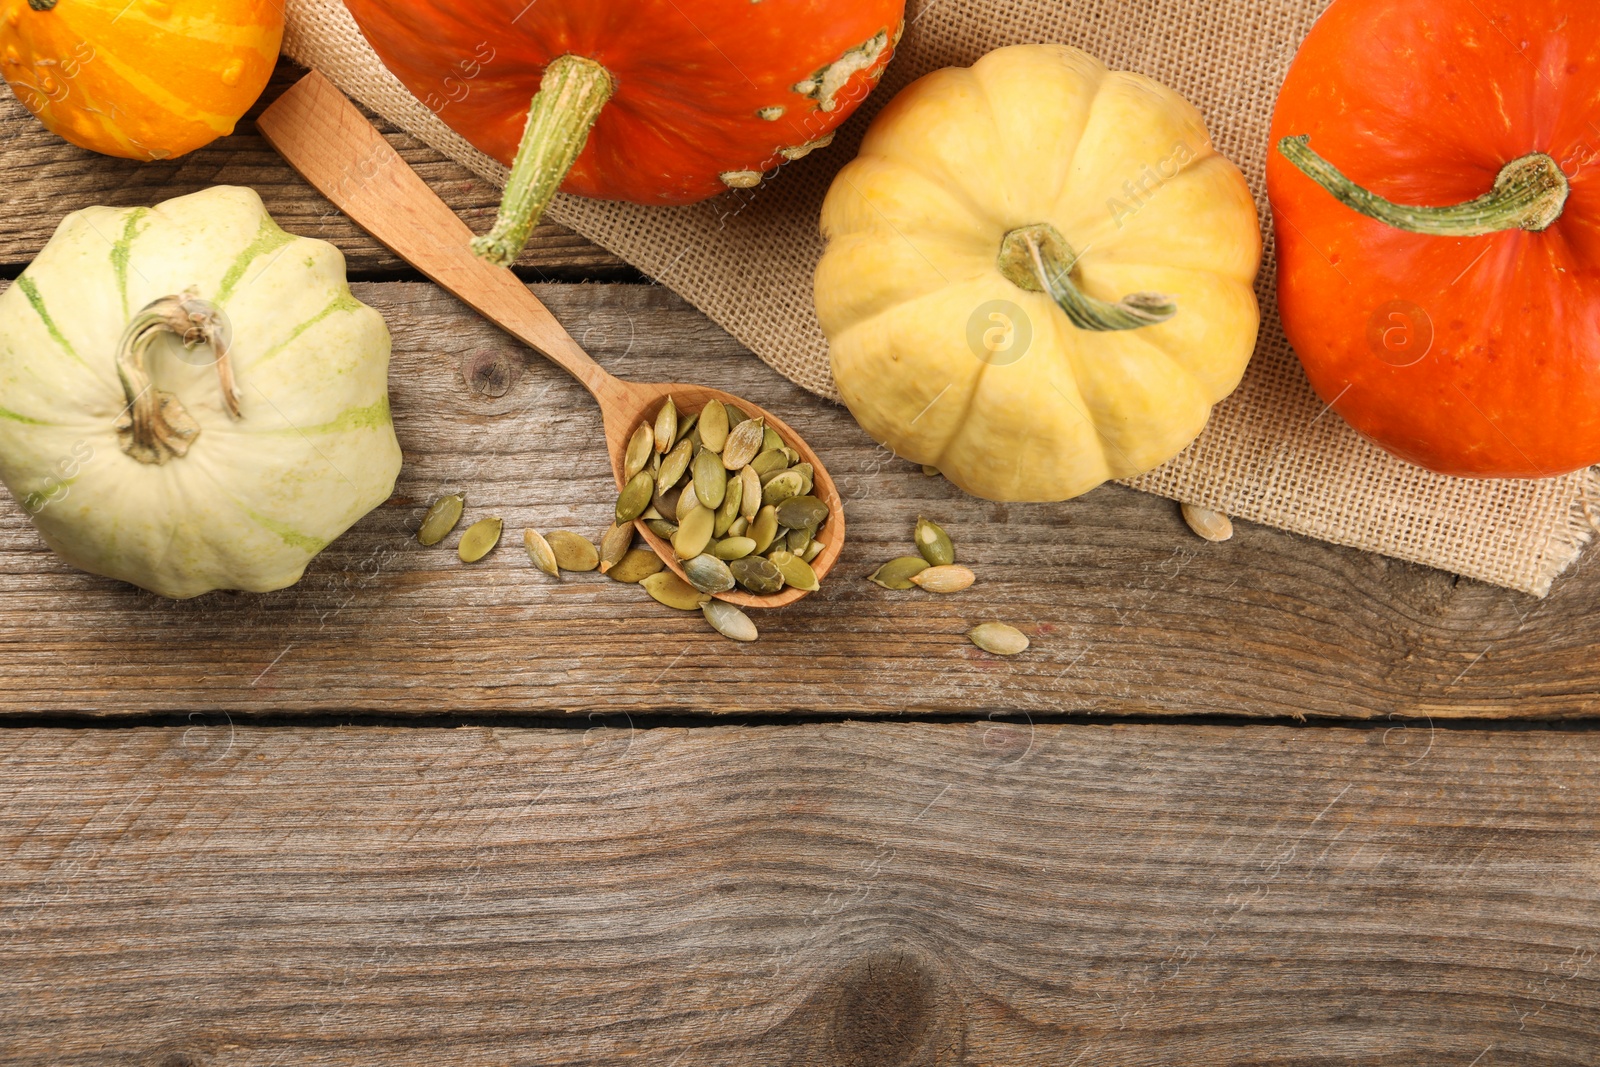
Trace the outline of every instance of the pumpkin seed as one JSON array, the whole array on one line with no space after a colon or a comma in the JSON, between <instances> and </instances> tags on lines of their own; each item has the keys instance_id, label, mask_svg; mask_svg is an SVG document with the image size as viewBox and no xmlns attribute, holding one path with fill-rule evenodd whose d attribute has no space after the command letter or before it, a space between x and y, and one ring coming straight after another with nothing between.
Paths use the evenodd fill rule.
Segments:
<instances>
[{"instance_id":1,"label":"pumpkin seed","mask_svg":"<svg viewBox=\"0 0 1600 1067\"><path fill-rule=\"evenodd\" d=\"M653 429L655 441L654 446L658 452L665 453L672 449L676 440L678 423L677 410L674 400L669 395L656 417Z\"/></svg>"},{"instance_id":2,"label":"pumpkin seed","mask_svg":"<svg viewBox=\"0 0 1600 1067\"><path fill-rule=\"evenodd\" d=\"M711 554L702 554L684 562L684 572L690 584L701 591L714 594L728 591L734 587L735 581L727 563Z\"/></svg>"},{"instance_id":3,"label":"pumpkin seed","mask_svg":"<svg viewBox=\"0 0 1600 1067\"><path fill-rule=\"evenodd\" d=\"M458 555L463 562L472 563L478 562L490 553L497 545L501 535L503 523L500 517L491 517L480 520L472 525L463 535L458 547Z\"/></svg>"},{"instance_id":4,"label":"pumpkin seed","mask_svg":"<svg viewBox=\"0 0 1600 1067\"><path fill-rule=\"evenodd\" d=\"M742 516L734 519L726 532L726 536L733 537L742 537L746 535L749 529L750 522Z\"/></svg>"},{"instance_id":5,"label":"pumpkin seed","mask_svg":"<svg viewBox=\"0 0 1600 1067\"><path fill-rule=\"evenodd\" d=\"M712 547L711 551L717 558L726 561L740 559L753 554L756 549L756 543L752 538L741 536L731 536L716 542Z\"/></svg>"},{"instance_id":6,"label":"pumpkin seed","mask_svg":"<svg viewBox=\"0 0 1600 1067\"><path fill-rule=\"evenodd\" d=\"M773 450L782 451L785 447L780 435L770 427L765 427L763 435L763 442L761 448L762 451Z\"/></svg>"},{"instance_id":7,"label":"pumpkin seed","mask_svg":"<svg viewBox=\"0 0 1600 1067\"><path fill-rule=\"evenodd\" d=\"M739 424L749 420L750 416L735 405L723 403L728 417L728 425L730 429L736 428Z\"/></svg>"},{"instance_id":8,"label":"pumpkin seed","mask_svg":"<svg viewBox=\"0 0 1600 1067\"><path fill-rule=\"evenodd\" d=\"M697 432L699 413L694 413L684 417L680 414L680 419L678 429L678 440L681 441L691 437Z\"/></svg>"},{"instance_id":9,"label":"pumpkin seed","mask_svg":"<svg viewBox=\"0 0 1600 1067\"><path fill-rule=\"evenodd\" d=\"M761 506L761 483L758 475L751 467L747 466L740 469L739 478L741 485L739 505L739 514L746 522L753 521Z\"/></svg>"},{"instance_id":10,"label":"pumpkin seed","mask_svg":"<svg viewBox=\"0 0 1600 1067\"><path fill-rule=\"evenodd\" d=\"M797 465L800 461L800 456L797 450L785 445L782 450L788 459L790 465Z\"/></svg>"},{"instance_id":11,"label":"pumpkin seed","mask_svg":"<svg viewBox=\"0 0 1600 1067\"><path fill-rule=\"evenodd\" d=\"M808 564L812 563L822 552L826 548L825 544L819 541L813 540L801 556Z\"/></svg>"},{"instance_id":12,"label":"pumpkin seed","mask_svg":"<svg viewBox=\"0 0 1600 1067\"><path fill-rule=\"evenodd\" d=\"M454 529L460 520L464 509L464 494L451 494L440 497L428 509L418 529L417 538L423 546L433 546L445 539Z\"/></svg>"},{"instance_id":13,"label":"pumpkin seed","mask_svg":"<svg viewBox=\"0 0 1600 1067\"><path fill-rule=\"evenodd\" d=\"M593 543L581 535L567 530L554 530L545 537L556 559L558 565L562 570L576 572L586 572L595 570L599 562L599 555Z\"/></svg>"},{"instance_id":14,"label":"pumpkin seed","mask_svg":"<svg viewBox=\"0 0 1600 1067\"><path fill-rule=\"evenodd\" d=\"M622 558L632 546L635 531L631 524L613 524L606 532L602 539L599 552L598 569L604 574Z\"/></svg>"},{"instance_id":15,"label":"pumpkin seed","mask_svg":"<svg viewBox=\"0 0 1600 1067\"><path fill-rule=\"evenodd\" d=\"M622 558L605 572L608 577L620 583L634 584L664 569L664 564L654 552L646 549L630 549Z\"/></svg>"},{"instance_id":16,"label":"pumpkin seed","mask_svg":"<svg viewBox=\"0 0 1600 1067\"><path fill-rule=\"evenodd\" d=\"M757 554L765 553L776 539L779 527L774 506L763 506L750 526L747 534L758 544L755 550Z\"/></svg>"},{"instance_id":17,"label":"pumpkin seed","mask_svg":"<svg viewBox=\"0 0 1600 1067\"><path fill-rule=\"evenodd\" d=\"M1019 630L1005 623L987 622L973 628L967 635L974 645L987 652L997 655L1007 656L1021 653L1029 647L1029 639Z\"/></svg>"},{"instance_id":18,"label":"pumpkin seed","mask_svg":"<svg viewBox=\"0 0 1600 1067\"><path fill-rule=\"evenodd\" d=\"M696 487L696 494L703 505L714 510L721 506L725 496L728 473L718 453L702 447L693 460L693 474Z\"/></svg>"},{"instance_id":19,"label":"pumpkin seed","mask_svg":"<svg viewBox=\"0 0 1600 1067\"><path fill-rule=\"evenodd\" d=\"M709 544L714 532L715 516L714 512L704 507L698 507L684 518L672 540L674 550L679 559L690 559L703 553Z\"/></svg>"},{"instance_id":20,"label":"pumpkin seed","mask_svg":"<svg viewBox=\"0 0 1600 1067\"><path fill-rule=\"evenodd\" d=\"M763 420L758 418L745 421L731 431L721 454L724 467L728 470L737 470L749 463L761 449L765 429Z\"/></svg>"},{"instance_id":21,"label":"pumpkin seed","mask_svg":"<svg viewBox=\"0 0 1600 1067\"><path fill-rule=\"evenodd\" d=\"M672 516L666 521L675 521L678 504L681 499L682 487L666 489L658 483L649 510L653 510L663 517Z\"/></svg>"},{"instance_id":22,"label":"pumpkin seed","mask_svg":"<svg viewBox=\"0 0 1600 1067\"><path fill-rule=\"evenodd\" d=\"M709 625L720 634L732 640L742 642L752 642L758 639L759 633L754 623L745 613L735 606L719 600L710 600L700 608Z\"/></svg>"},{"instance_id":23,"label":"pumpkin seed","mask_svg":"<svg viewBox=\"0 0 1600 1067\"><path fill-rule=\"evenodd\" d=\"M775 506L778 522L794 531L808 527L814 528L828 517L828 506L817 497L801 495L787 499Z\"/></svg>"},{"instance_id":24,"label":"pumpkin seed","mask_svg":"<svg viewBox=\"0 0 1600 1067\"><path fill-rule=\"evenodd\" d=\"M914 533L914 541L921 555L933 566L946 566L955 563L955 549L951 539L943 528L938 524L919 516Z\"/></svg>"},{"instance_id":25,"label":"pumpkin seed","mask_svg":"<svg viewBox=\"0 0 1600 1067\"><path fill-rule=\"evenodd\" d=\"M738 584L751 592L759 594L772 594L782 590L784 583L784 578L777 565L762 556L753 555L729 562L730 571Z\"/></svg>"},{"instance_id":26,"label":"pumpkin seed","mask_svg":"<svg viewBox=\"0 0 1600 1067\"><path fill-rule=\"evenodd\" d=\"M663 491L673 488L679 483L689 466L693 456L693 446L690 442L682 441L663 458L656 481Z\"/></svg>"},{"instance_id":27,"label":"pumpkin seed","mask_svg":"<svg viewBox=\"0 0 1600 1067\"><path fill-rule=\"evenodd\" d=\"M692 479L684 485L674 509L674 514L677 521L681 524L687 515L700 505L694 483Z\"/></svg>"},{"instance_id":28,"label":"pumpkin seed","mask_svg":"<svg viewBox=\"0 0 1600 1067\"><path fill-rule=\"evenodd\" d=\"M937 593L955 593L969 588L975 582L975 575L970 569L956 565L936 565L909 577L911 582L926 591Z\"/></svg>"},{"instance_id":29,"label":"pumpkin seed","mask_svg":"<svg viewBox=\"0 0 1600 1067\"><path fill-rule=\"evenodd\" d=\"M763 478L787 469L788 465L788 460L781 450L771 450L762 452L753 459L749 465L755 472L758 477Z\"/></svg>"},{"instance_id":30,"label":"pumpkin seed","mask_svg":"<svg viewBox=\"0 0 1600 1067\"><path fill-rule=\"evenodd\" d=\"M775 505L793 497L799 496L803 487L803 482L799 473L791 470L777 475L767 482L763 489L762 498L764 505Z\"/></svg>"},{"instance_id":31,"label":"pumpkin seed","mask_svg":"<svg viewBox=\"0 0 1600 1067\"><path fill-rule=\"evenodd\" d=\"M798 556L788 551L779 550L769 553L766 558L776 566L787 585L804 590L813 591L819 589L819 582L812 567Z\"/></svg>"},{"instance_id":32,"label":"pumpkin seed","mask_svg":"<svg viewBox=\"0 0 1600 1067\"><path fill-rule=\"evenodd\" d=\"M619 524L628 523L642 515L647 508L651 506L655 483L648 471L642 471L632 476L619 496L615 509L615 521Z\"/></svg>"},{"instance_id":33,"label":"pumpkin seed","mask_svg":"<svg viewBox=\"0 0 1600 1067\"><path fill-rule=\"evenodd\" d=\"M697 590L670 571L663 570L642 578L639 583L651 597L666 606L680 610L689 611L697 610L710 600L709 595Z\"/></svg>"},{"instance_id":34,"label":"pumpkin seed","mask_svg":"<svg viewBox=\"0 0 1600 1067\"><path fill-rule=\"evenodd\" d=\"M687 431L680 430L680 443L685 443L690 445L692 450L697 453L702 447L698 427L698 425L692 429Z\"/></svg>"},{"instance_id":35,"label":"pumpkin seed","mask_svg":"<svg viewBox=\"0 0 1600 1067\"><path fill-rule=\"evenodd\" d=\"M1233 526L1229 517L1218 512L1195 505L1183 503L1180 508L1185 521L1196 534L1211 542L1222 542L1230 539L1234 534Z\"/></svg>"},{"instance_id":36,"label":"pumpkin seed","mask_svg":"<svg viewBox=\"0 0 1600 1067\"><path fill-rule=\"evenodd\" d=\"M812 464L803 462L795 465L792 469L802 477L802 495L812 495L814 488L814 469Z\"/></svg>"},{"instance_id":37,"label":"pumpkin seed","mask_svg":"<svg viewBox=\"0 0 1600 1067\"><path fill-rule=\"evenodd\" d=\"M626 448L624 470L624 482L631 480L633 476L646 467L654 453L654 436L652 427L647 423L639 426L632 435Z\"/></svg>"},{"instance_id":38,"label":"pumpkin seed","mask_svg":"<svg viewBox=\"0 0 1600 1067\"><path fill-rule=\"evenodd\" d=\"M802 555L815 535L816 527L810 526L788 532L785 538L786 548L797 555Z\"/></svg>"},{"instance_id":39,"label":"pumpkin seed","mask_svg":"<svg viewBox=\"0 0 1600 1067\"><path fill-rule=\"evenodd\" d=\"M906 556L892 560L878 568L868 579L883 588L891 590L908 590L914 588L913 577L928 569L930 565L927 560L919 556Z\"/></svg>"},{"instance_id":40,"label":"pumpkin seed","mask_svg":"<svg viewBox=\"0 0 1600 1067\"><path fill-rule=\"evenodd\" d=\"M739 518L744 484L742 477L734 477L726 481L724 500L717 509L714 536L721 537L725 535L735 520Z\"/></svg>"},{"instance_id":41,"label":"pumpkin seed","mask_svg":"<svg viewBox=\"0 0 1600 1067\"><path fill-rule=\"evenodd\" d=\"M702 445L712 453L720 453L725 445L730 429L728 409L720 402L714 400L708 402L700 413L699 428Z\"/></svg>"},{"instance_id":42,"label":"pumpkin seed","mask_svg":"<svg viewBox=\"0 0 1600 1067\"><path fill-rule=\"evenodd\" d=\"M529 529L524 532L524 543L531 561L539 569L550 576L559 577L559 565L550 545L544 537L535 530Z\"/></svg>"},{"instance_id":43,"label":"pumpkin seed","mask_svg":"<svg viewBox=\"0 0 1600 1067\"><path fill-rule=\"evenodd\" d=\"M676 523L663 519L650 519L646 521L646 526L657 536L665 540L670 540L676 533L679 527Z\"/></svg>"},{"instance_id":44,"label":"pumpkin seed","mask_svg":"<svg viewBox=\"0 0 1600 1067\"><path fill-rule=\"evenodd\" d=\"M923 464L921 468L924 475L928 477L937 477L941 476L941 472L938 467L931 465Z\"/></svg>"}]
</instances>

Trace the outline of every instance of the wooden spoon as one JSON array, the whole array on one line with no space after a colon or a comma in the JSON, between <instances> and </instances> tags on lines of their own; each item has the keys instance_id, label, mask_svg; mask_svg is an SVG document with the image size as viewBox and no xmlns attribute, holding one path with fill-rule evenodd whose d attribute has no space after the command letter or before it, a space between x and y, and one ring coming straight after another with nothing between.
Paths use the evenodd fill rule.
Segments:
<instances>
[{"instance_id":1,"label":"wooden spoon","mask_svg":"<svg viewBox=\"0 0 1600 1067\"><path fill-rule=\"evenodd\" d=\"M640 422L653 417L669 395L683 413L697 412L710 399L734 404L771 427L814 468L814 494L827 504L826 547L811 565L821 580L840 557L845 535L843 504L836 487L818 456L791 427L768 411L725 392L693 384L639 384L621 380L600 367L510 270L486 263L470 252L471 230L422 180L332 82L314 71L282 95L257 120L259 130L296 170L358 224L421 272L571 374L588 389L600 405L613 471L621 486L627 441ZM717 596L741 607L778 608L802 598L807 591L787 586L777 594L755 595L737 589ZM634 526L672 571L684 578L683 568L670 545L638 521Z\"/></svg>"}]
</instances>

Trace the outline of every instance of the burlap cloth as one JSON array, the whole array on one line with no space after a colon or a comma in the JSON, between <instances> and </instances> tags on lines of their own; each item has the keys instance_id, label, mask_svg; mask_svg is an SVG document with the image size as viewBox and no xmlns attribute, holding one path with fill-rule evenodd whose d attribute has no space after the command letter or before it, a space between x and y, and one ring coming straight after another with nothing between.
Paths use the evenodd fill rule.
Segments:
<instances>
[{"instance_id":1,"label":"burlap cloth","mask_svg":"<svg viewBox=\"0 0 1600 1067\"><path fill-rule=\"evenodd\" d=\"M906 34L881 86L829 148L788 166L766 185L688 208L666 209L558 197L549 216L624 258L689 300L783 375L818 395L837 399L811 297L811 276L823 248L817 229L821 202L835 171L854 155L866 120L897 91L921 74L946 65L968 65L994 47L1023 42L1063 42L1086 49L1114 68L1138 71L1179 90L1203 111L1217 148L1240 165L1256 192L1270 252L1271 238L1263 175L1267 132L1276 91L1298 44L1329 0L911 0ZM1589 540L1588 501L1600 499L1595 469L1543 481L1475 481L1438 477L1394 459L1361 439L1315 397L1286 341L1276 315L1274 265L1270 253L1258 287L1264 313L1261 340L1243 384L1216 412L1200 440L1173 461L1128 485L1334 543L1381 553L1542 596ZM358 100L498 186L506 170L455 134L383 69L339 0L289 0L285 52L303 65L320 69Z\"/></svg>"}]
</instances>

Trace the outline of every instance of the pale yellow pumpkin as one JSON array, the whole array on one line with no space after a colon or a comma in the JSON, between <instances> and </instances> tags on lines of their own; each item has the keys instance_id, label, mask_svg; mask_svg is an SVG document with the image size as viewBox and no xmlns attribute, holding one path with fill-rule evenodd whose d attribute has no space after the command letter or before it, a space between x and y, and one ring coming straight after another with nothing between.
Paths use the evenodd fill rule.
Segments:
<instances>
[{"instance_id":1,"label":"pale yellow pumpkin","mask_svg":"<svg viewBox=\"0 0 1600 1067\"><path fill-rule=\"evenodd\" d=\"M1214 150L1200 114L1178 94L1137 74L1110 71L1090 55L1063 45L1026 45L996 50L969 68L940 69L906 88L871 124L858 157L840 172L824 204L822 226L829 243L816 275L815 296L838 389L864 430L909 461L937 466L956 486L996 500L1059 500L1079 495L1108 480L1147 472L1184 450L1202 430L1214 405L1236 388L1254 347L1260 317L1253 287L1262 249L1252 192L1236 167Z\"/></svg>"}]
</instances>

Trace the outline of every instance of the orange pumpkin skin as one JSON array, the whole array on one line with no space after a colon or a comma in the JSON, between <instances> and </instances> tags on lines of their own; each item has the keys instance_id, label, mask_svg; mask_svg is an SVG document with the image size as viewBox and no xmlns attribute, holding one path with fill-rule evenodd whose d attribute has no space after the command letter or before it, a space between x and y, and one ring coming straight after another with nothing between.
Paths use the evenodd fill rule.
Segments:
<instances>
[{"instance_id":1,"label":"orange pumpkin skin","mask_svg":"<svg viewBox=\"0 0 1600 1067\"><path fill-rule=\"evenodd\" d=\"M74 144L103 154L148 161L180 156L227 134L261 94L275 66L285 27L281 0L59 0L39 0L39 10L25 0L0 0L0 70L20 101L50 130Z\"/></svg>"},{"instance_id":2,"label":"orange pumpkin skin","mask_svg":"<svg viewBox=\"0 0 1600 1067\"><path fill-rule=\"evenodd\" d=\"M1307 37L1283 86L1272 127L1267 176L1276 229L1280 304L1285 330L1318 394L1361 433L1403 459L1444 474L1474 477L1547 477L1600 462L1600 124L1600 4L1587 0L1335 0ZM1503 165L1534 152L1551 156L1567 179L1570 193L1560 217L1544 231L1513 229L1478 236L1452 237L1405 232L1346 207L1282 156L1279 140L1298 135L1359 186L1401 205L1455 205L1489 192Z\"/></svg>"},{"instance_id":3,"label":"orange pumpkin skin","mask_svg":"<svg viewBox=\"0 0 1600 1067\"><path fill-rule=\"evenodd\" d=\"M347 7L384 63L417 96L469 142L504 163L512 162L544 70L553 59L570 54L597 61L611 74L616 88L560 188L576 195L653 204L690 204L728 191L727 174L739 175L733 187L815 147L852 113L880 78L904 24L904 0L550 0L477 0L467 3L432 0L346 0ZM884 42L823 99L794 88L881 34Z\"/></svg>"}]
</instances>

